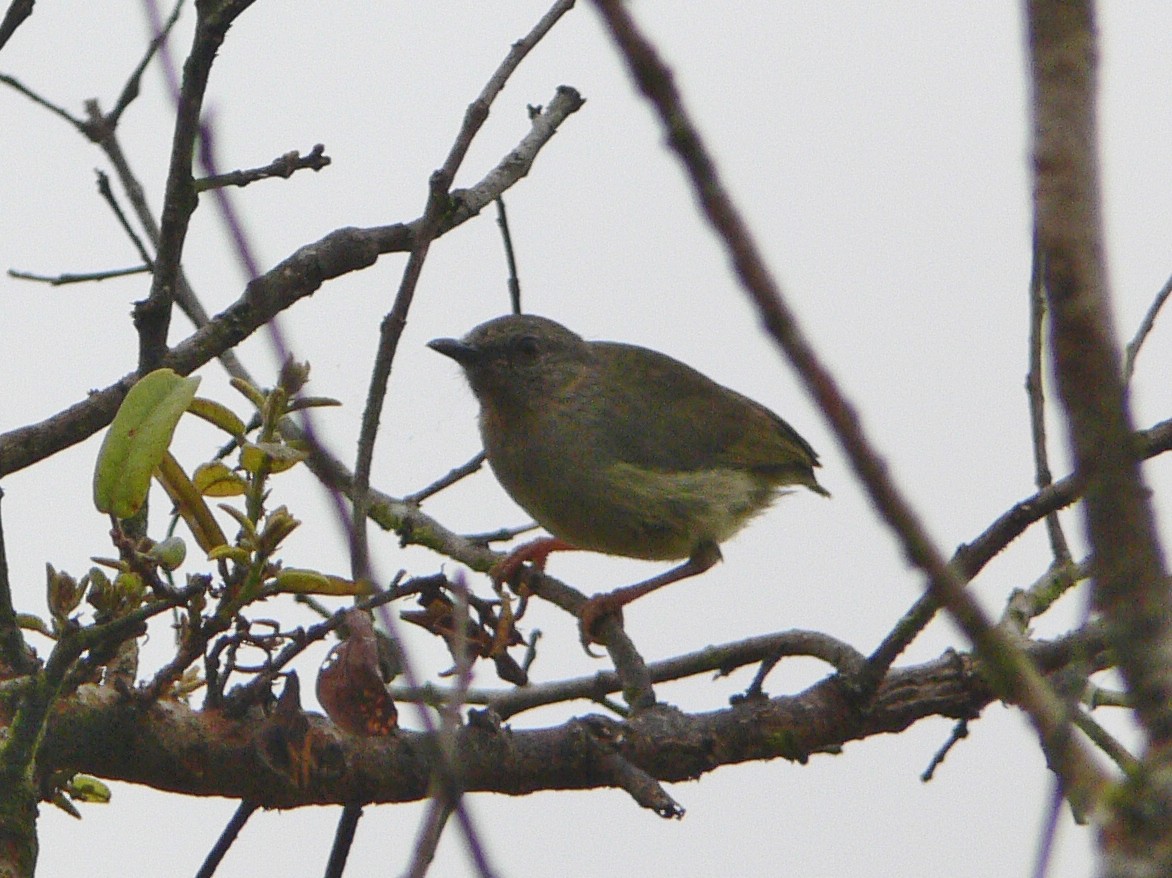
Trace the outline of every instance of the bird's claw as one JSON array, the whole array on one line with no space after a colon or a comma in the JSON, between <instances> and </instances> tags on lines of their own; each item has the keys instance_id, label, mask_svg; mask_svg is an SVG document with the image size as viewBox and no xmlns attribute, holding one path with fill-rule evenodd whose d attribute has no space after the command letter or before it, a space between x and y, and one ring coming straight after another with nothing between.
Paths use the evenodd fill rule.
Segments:
<instances>
[{"instance_id":1,"label":"bird's claw","mask_svg":"<svg viewBox=\"0 0 1172 878\"><path fill-rule=\"evenodd\" d=\"M598 594L589 599L578 609L580 643L587 654L594 658L603 657L591 650L590 645L594 643L602 643L600 626L609 618L614 618L621 627L623 623L622 604L613 594Z\"/></svg>"}]
</instances>

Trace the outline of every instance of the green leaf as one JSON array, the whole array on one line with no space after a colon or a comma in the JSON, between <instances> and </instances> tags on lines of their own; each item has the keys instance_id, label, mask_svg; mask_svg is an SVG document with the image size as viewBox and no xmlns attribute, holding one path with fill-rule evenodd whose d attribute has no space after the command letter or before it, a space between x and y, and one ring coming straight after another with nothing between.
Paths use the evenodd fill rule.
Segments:
<instances>
[{"instance_id":1,"label":"green leaf","mask_svg":"<svg viewBox=\"0 0 1172 878\"><path fill-rule=\"evenodd\" d=\"M93 804L106 804L111 800L112 794L110 788L102 781L92 776L77 773L65 786L65 790L73 800Z\"/></svg>"},{"instance_id":2,"label":"green leaf","mask_svg":"<svg viewBox=\"0 0 1172 878\"><path fill-rule=\"evenodd\" d=\"M196 490L203 496L219 497L243 495L247 489L247 482L240 476L221 461L213 461L198 465L192 476L192 481Z\"/></svg>"},{"instance_id":3,"label":"green leaf","mask_svg":"<svg viewBox=\"0 0 1172 878\"><path fill-rule=\"evenodd\" d=\"M308 453L279 442L252 442L242 445L240 457L242 467L248 472L254 475L259 473L262 466L267 465L271 473L279 473L289 469L308 457Z\"/></svg>"},{"instance_id":4,"label":"green leaf","mask_svg":"<svg viewBox=\"0 0 1172 878\"><path fill-rule=\"evenodd\" d=\"M94 503L98 511L124 518L134 515L145 502L153 471L162 459L171 441L177 422L192 400L200 380L196 377L183 378L170 369L159 369L143 377L128 392L105 436L96 463L93 488Z\"/></svg>"},{"instance_id":5,"label":"green leaf","mask_svg":"<svg viewBox=\"0 0 1172 878\"><path fill-rule=\"evenodd\" d=\"M26 613L18 613L16 617L17 623L21 629L33 631L49 638L56 639L56 635L47 623L34 614Z\"/></svg>"},{"instance_id":6,"label":"green leaf","mask_svg":"<svg viewBox=\"0 0 1172 878\"><path fill-rule=\"evenodd\" d=\"M369 595L374 591L369 582L357 582L339 577L325 574L312 570L296 568L286 568L277 573L273 581L277 591L287 593L335 596L352 596Z\"/></svg>"},{"instance_id":7,"label":"green leaf","mask_svg":"<svg viewBox=\"0 0 1172 878\"><path fill-rule=\"evenodd\" d=\"M244 422L231 410L220 403L213 400L197 397L192 400L188 407L188 411L217 427L235 438L239 439L243 437L246 428Z\"/></svg>"},{"instance_id":8,"label":"green leaf","mask_svg":"<svg viewBox=\"0 0 1172 878\"><path fill-rule=\"evenodd\" d=\"M236 378L232 378L230 381L231 386L239 392L255 406L258 411L262 411L265 403L265 396L263 392L250 383L242 379Z\"/></svg>"},{"instance_id":9,"label":"green leaf","mask_svg":"<svg viewBox=\"0 0 1172 878\"><path fill-rule=\"evenodd\" d=\"M179 568L185 559L186 547L184 540L180 536L173 535L153 545L147 553L147 557L157 561L164 570L173 571Z\"/></svg>"},{"instance_id":10,"label":"green leaf","mask_svg":"<svg viewBox=\"0 0 1172 878\"><path fill-rule=\"evenodd\" d=\"M251 553L241 547L225 545L215 546L207 555L209 561L230 560L242 565L247 565L251 559Z\"/></svg>"},{"instance_id":11,"label":"green leaf","mask_svg":"<svg viewBox=\"0 0 1172 878\"><path fill-rule=\"evenodd\" d=\"M287 412L294 412L310 408L323 407L333 407L343 405L340 401L332 398L322 397L298 397L291 401L287 407Z\"/></svg>"}]
</instances>

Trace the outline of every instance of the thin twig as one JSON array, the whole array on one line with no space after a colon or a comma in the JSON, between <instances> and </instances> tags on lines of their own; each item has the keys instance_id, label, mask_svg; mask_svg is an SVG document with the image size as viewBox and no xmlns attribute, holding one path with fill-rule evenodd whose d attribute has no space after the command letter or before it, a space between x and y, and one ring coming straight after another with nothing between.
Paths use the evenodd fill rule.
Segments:
<instances>
[{"instance_id":1,"label":"thin twig","mask_svg":"<svg viewBox=\"0 0 1172 878\"><path fill-rule=\"evenodd\" d=\"M512 314L521 314L521 292L515 256L505 203L503 197L498 197L495 202L498 210L498 225L501 230L502 240L504 246L508 273L507 283Z\"/></svg>"},{"instance_id":2,"label":"thin twig","mask_svg":"<svg viewBox=\"0 0 1172 878\"><path fill-rule=\"evenodd\" d=\"M1029 322L1029 352L1026 385L1035 467L1035 484L1038 489L1046 488L1053 480L1049 464L1045 422L1045 397L1043 385L1043 327L1045 316L1045 287L1044 254L1039 247L1035 230L1029 294L1030 309ZM1046 523L1054 565L1064 565L1072 559L1057 511L1046 515Z\"/></svg>"},{"instance_id":3,"label":"thin twig","mask_svg":"<svg viewBox=\"0 0 1172 878\"><path fill-rule=\"evenodd\" d=\"M360 804L348 804L343 807L335 833L334 839L326 869L324 873L325 878L342 878L346 862L354 840L358 823L364 812Z\"/></svg>"},{"instance_id":4,"label":"thin twig","mask_svg":"<svg viewBox=\"0 0 1172 878\"><path fill-rule=\"evenodd\" d=\"M713 672L726 677L739 668L765 660L793 656L807 656L820 659L844 674L856 673L863 660L862 654L846 643L821 632L807 631L785 631L707 647L701 650L646 664L652 683L666 683ZM538 707L575 700L599 701L603 696L621 691L624 683L615 671L604 671L588 676L499 690L469 689L464 698L468 703L484 705L504 720ZM437 703L448 700L448 691L428 685L420 689L398 687L391 689L395 701Z\"/></svg>"},{"instance_id":5,"label":"thin twig","mask_svg":"<svg viewBox=\"0 0 1172 878\"><path fill-rule=\"evenodd\" d=\"M942 765L950 751L962 740L968 737L968 719L962 719L955 724L948 738L934 755L928 766L920 777L921 781L927 783L933 779L937 768Z\"/></svg>"},{"instance_id":6,"label":"thin twig","mask_svg":"<svg viewBox=\"0 0 1172 878\"><path fill-rule=\"evenodd\" d=\"M1142 770L1142 766L1140 762L1123 744L1092 717L1087 711L1077 710L1074 722L1077 727L1129 777Z\"/></svg>"},{"instance_id":7,"label":"thin twig","mask_svg":"<svg viewBox=\"0 0 1172 878\"><path fill-rule=\"evenodd\" d=\"M176 0L171 12L166 19L156 27L155 34L139 62L129 76L111 112L103 118L102 125L111 132L116 128L122 114L139 95L141 78L147 67L157 53L166 51L166 41L178 20L185 0ZM92 138L98 140L101 136Z\"/></svg>"},{"instance_id":8,"label":"thin twig","mask_svg":"<svg viewBox=\"0 0 1172 878\"><path fill-rule=\"evenodd\" d=\"M29 673L36 669L37 664L21 633L13 601L5 547L3 522L0 517L0 658L6 666L18 674ZM0 502L5 494L0 488Z\"/></svg>"},{"instance_id":9,"label":"thin twig","mask_svg":"<svg viewBox=\"0 0 1172 878\"><path fill-rule=\"evenodd\" d=\"M249 801L241 801L213 847L208 853L202 865L196 874L196 878L211 878L250 817L260 806L256 803Z\"/></svg>"},{"instance_id":10,"label":"thin twig","mask_svg":"<svg viewBox=\"0 0 1172 878\"><path fill-rule=\"evenodd\" d=\"M418 491L403 498L404 502L417 505L425 500L479 470L483 465L486 459L485 453L481 451L467 462L451 470L446 474L434 482Z\"/></svg>"},{"instance_id":11,"label":"thin twig","mask_svg":"<svg viewBox=\"0 0 1172 878\"><path fill-rule=\"evenodd\" d=\"M503 527L490 531L466 534L464 539L477 544L487 546L492 543L509 541L523 534L539 530L539 525L532 523L510 527Z\"/></svg>"},{"instance_id":12,"label":"thin twig","mask_svg":"<svg viewBox=\"0 0 1172 878\"><path fill-rule=\"evenodd\" d=\"M36 92L16 78L7 74L0 74L0 82L7 85L33 102L60 117L78 129L84 131L85 122L69 113L66 109L50 101Z\"/></svg>"},{"instance_id":13,"label":"thin twig","mask_svg":"<svg viewBox=\"0 0 1172 878\"><path fill-rule=\"evenodd\" d=\"M1172 276L1165 283L1144 316L1132 340L1126 345L1123 370L1123 379L1125 384L1129 384L1133 375L1136 360L1143 344L1154 327L1155 321L1160 311L1172 293Z\"/></svg>"},{"instance_id":14,"label":"thin twig","mask_svg":"<svg viewBox=\"0 0 1172 878\"><path fill-rule=\"evenodd\" d=\"M101 170L97 171L99 192L114 214L124 232L130 239L143 263L149 269L153 268L153 261L144 244L130 225L128 220L111 188L108 175Z\"/></svg>"},{"instance_id":15,"label":"thin twig","mask_svg":"<svg viewBox=\"0 0 1172 878\"><path fill-rule=\"evenodd\" d=\"M432 795L423 818L420 823L412 853L412 859L406 874L406 878L424 878L433 860L444 830L454 810L451 803L444 797L437 795Z\"/></svg>"},{"instance_id":16,"label":"thin twig","mask_svg":"<svg viewBox=\"0 0 1172 878\"><path fill-rule=\"evenodd\" d=\"M53 276L43 275L10 268L7 273L11 278L47 284L51 286L60 286L78 283L97 282L115 278L150 273L150 265L142 265L123 269L114 269L85 273L65 273Z\"/></svg>"},{"instance_id":17,"label":"thin twig","mask_svg":"<svg viewBox=\"0 0 1172 878\"><path fill-rule=\"evenodd\" d=\"M1009 596L1002 614L1001 622L1012 624L1021 632L1026 632L1031 621L1046 611L1059 598L1075 585L1089 577L1091 569L1091 559L1087 558L1077 563L1070 561L1060 564L1052 564L1042 576L1025 589L1014 589ZM1086 624L1085 615L1081 624Z\"/></svg>"},{"instance_id":18,"label":"thin twig","mask_svg":"<svg viewBox=\"0 0 1172 878\"><path fill-rule=\"evenodd\" d=\"M430 195L392 307L380 325L380 336L361 422L354 476L353 516L350 523L352 575L357 579L370 577L366 517L374 449L393 362L423 265L431 244L439 229L440 220L446 209L452 176L443 170L433 173L429 182Z\"/></svg>"},{"instance_id":19,"label":"thin twig","mask_svg":"<svg viewBox=\"0 0 1172 878\"><path fill-rule=\"evenodd\" d=\"M441 168L431 175L426 207L413 241L411 251L395 300L380 327L380 337L363 415L354 474L356 512L354 518L358 525L352 533L353 560L358 570L365 570L368 565L365 519L366 497L378 428L392 365L418 280L431 243L439 232L441 218L449 209L449 190L473 140L487 119L490 107L520 63L566 12L574 6L573 0L558 0L526 36L514 43L479 95L467 108L463 122Z\"/></svg>"},{"instance_id":20,"label":"thin twig","mask_svg":"<svg viewBox=\"0 0 1172 878\"><path fill-rule=\"evenodd\" d=\"M254 182L265 179L276 178L288 179L298 170L309 169L319 171L331 163L331 159L324 155L324 145L317 143L310 152L303 156L295 150L278 157L266 166L223 173L195 180L196 191L201 192L231 186L242 188Z\"/></svg>"}]
</instances>

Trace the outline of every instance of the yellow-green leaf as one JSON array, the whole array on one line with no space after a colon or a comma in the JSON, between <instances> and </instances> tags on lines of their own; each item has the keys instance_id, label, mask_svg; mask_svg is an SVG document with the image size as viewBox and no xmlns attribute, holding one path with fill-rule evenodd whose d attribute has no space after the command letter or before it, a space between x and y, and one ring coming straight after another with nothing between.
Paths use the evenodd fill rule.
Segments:
<instances>
[{"instance_id":1,"label":"yellow-green leaf","mask_svg":"<svg viewBox=\"0 0 1172 878\"><path fill-rule=\"evenodd\" d=\"M255 406L258 411L263 410L265 401L265 396L263 392L250 383L240 378L232 378L230 381L231 386L239 392Z\"/></svg>"},{"instance_id":2,"label":"yellow-green leaf","mask_svg":"<svg viewBox=\"0 0 1172 878\"><path fill-rule=\"evenodd\" d=\"M298 397L291 401L287 407L287 411L291 412L318 407L327 407L342 406L341 402L335 399L326 397Z\"/></svg>"},{"instance_id":3,"label":"yellow-green leaf","mask_svg":"<svg viewBox=\"0 0 1172 878\"><path fill-rule=\"evenodd\" d=\"M166 452L179 419L193 398L200 379L194 376L185 378L168 369L159 369L143 377L128 392L105 436L96 463L93 488L94 501L98 511L126 519L136 513L145 502L152 473Z\"/></svg>"},{"instance_id":4,"label":"yellow-green leaf","mask_svg":"<svg viewBox=\"0 0 1172 878\"><path fill-rule=\"evenodd\" d=\"M110 788L100 780L92 776L77 773L64 787L69 796L76 801L97 804L106 804L111 800L112 794Z\"/></svg>"},{"instance_id":5,"label":"yellow-green leaf","mask_svg":"<svg viewBox=\"0 0 1172 878\"><path fill-rule=\"evenodd\" d=\"M242 438L246 428L244 422L230 409L218 402L210 399L195 397L188 406L188 411L214 425L235 438Z\"/></svg>"},{"instance_id":6,"label":"yellow-green leaf","mask_svg":"<svg viewBox=\"0 0 1172 878\"><path fill-rule=\"evenodd\" d=\"M277 473L287 470L308 457L307 453L285 444L274 442L263 442L259 443L245 443L241 450L241 464L246 471L253 474L259 473L262 466L267 462L270 473Z\"/></svg>"},{"instance_id":7,"label":"yellow-green leaf","mask_svg":"<svg viewBox=\"0 0 1172 878\"><path fill-rule=\"evenodd\" d=\"M287 568L280 571L274 578L274 584L278 591L289 593L312 594L331 596L354 596L371 594L373 590L369 582L356 582L340 577L323 574L313 570L294 568Z\"/></svg>"},{"instance_id":8,"label":"yellow-green leaf","mask_svg":"<svg viewBox=\"0 0 1172 878\"><path fill-rule=\"evenodd\" d=\"M209 561L231 560L243 565L248 563L251 559L251 554L246 550L237 546L221 545L214 548L208 552L207 556Z\"/></svg>"},{"instance_id":9,"label":"yellow-green leaf","mask_svg":"<svg viewBox=\"0 0 1172 878\"><path fill-rule=\"evenodd\" d=\"M16 617L17 623L20 628L36 632L47 637L55 639L56 637L51 628L46 622L34 614L28 613L18 613Z\"/></svg>"},{"instance_id":10,"label":"yellow-green leaf","mask_svg":"<svg viewBox=\"0 0 1172 878\"><path fill-rule=\"evenodd\" d=\"M198 465L192 476L192 480L197 491L203 496L222 497L243 495L247 489L247 482L237 473L221 461L213 461Z\"/></svg>"},{"instance_id":11,"label":"yellow-green leaf","mask_svg":"<svg viewBox=\"0 0 1172 878\"><path fill-rule=\"evenodd\" d=\"M175 534L153 545L147 555L158 562L164 570L173 571L181 567L186 555L186 545L183 539Z\"/></svg>"},{"instance_id":12,"label":"yellow-green leaf","mask_svg":"<svg viewBox=\"0 0 1172 878\"><path fill-rule=\"evenodd\" d=\"M222 530L201 495L172 454L166 452L154 474L173 502L179 514L187 524L201 549L208 553L213 547L225 544L226 540Z\"/></svg>"}]
</instances>

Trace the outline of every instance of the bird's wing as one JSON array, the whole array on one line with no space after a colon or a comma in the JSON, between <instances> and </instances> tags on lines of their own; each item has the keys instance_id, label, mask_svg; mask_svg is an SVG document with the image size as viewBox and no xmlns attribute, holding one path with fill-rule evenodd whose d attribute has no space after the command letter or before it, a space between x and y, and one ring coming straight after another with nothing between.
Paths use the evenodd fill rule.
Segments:
<instances>
[{"instance_id":1,"label":"bird's wing","mask_svg":"<svg viewBox=\"0 0 1172 878\"><path fill-rule=\"evenodd\" d=\"M606 369L620 370L626 380L606 380L605 385L612 389L613 421L605 432L612 444L613 455L624 462L665 471L685 471L721 465L736 469L770 470L777 467L807 469L816 465L816 453L785 421L754 401L720 385L695 370L663 354L633 346L614 343L594 343L607 347Z\"/></svg>"}]
</instances>

